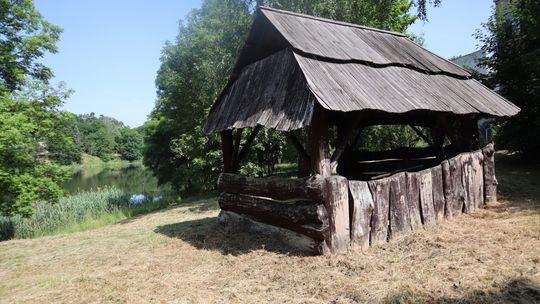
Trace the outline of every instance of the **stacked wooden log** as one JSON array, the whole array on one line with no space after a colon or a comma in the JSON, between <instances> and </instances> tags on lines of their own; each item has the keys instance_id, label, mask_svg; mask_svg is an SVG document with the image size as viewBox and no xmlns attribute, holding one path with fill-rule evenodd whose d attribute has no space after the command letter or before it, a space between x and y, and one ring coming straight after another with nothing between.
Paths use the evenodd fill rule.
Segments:
<instances>
[{"instance_id":1,"label":"stacked wooden log","mask_svg":"<svg viewBox=\"0 0 540 304\"><path fill-rule=\"evenodd\" d=\"M317 253L334 252L349 246L350 239L349 222L349 212L347 180L343 177L335 176L325 178L318 176L296 179L281 178L277 177L261 178L246 177L233 174L221 174L218 183L218 188L221 192L219 199L219 204L222 210L220 217L223 222L243 216L246 220L250 220L249 226L259 231L262 229L255 228L260 223L277 227L269 232L285 240L307 238L300 242L304 248Z\"/></svg>"},{"instance_id":2,"label":"stacked wooden log","mask_svg":"<svg viewBox=\"0 0 540 304\"><path fill-rule=\"evenodd\" d=\"M444 161L438 166L417 172L398 173L386 178L370 181L349 181L349 190L351 194L351 244L366 248L371 245L381 244L405 234L410 231L423 228L441 221L444 217L451 218L462 213L469 213L484 206L487 201L495 196L496 190L496 180L494 174L494 161L492 156L493 146L491 144L482 150L461 154Z\"/></svg>"},{"instance_id":3,"label":"stacked wooden log","mask_svg":"<svg viewBox=\"0 0 540 304\"><path fill-rule=\"evenodd\" d=\"M242 222L257 232L268 231L284 240L288 240L309 250L320 254L342 250L352 245L365 248L398 238L414 230L423 229L446 218L451 218L462 213L469 213L496 199L496 181L494 173L493 144L490 144L482 150L460 154L443 162L439 165L417 172L401 172L388 177L369 181L350 181L340 176L323 177L319 175L305 178L293 179L273 177L265 178L255 178L223 173L218 180L218 187L221 192L219 203L222 210L220 217L222 221L231 222L237 225Z\"/></svg>"}]
</instances>

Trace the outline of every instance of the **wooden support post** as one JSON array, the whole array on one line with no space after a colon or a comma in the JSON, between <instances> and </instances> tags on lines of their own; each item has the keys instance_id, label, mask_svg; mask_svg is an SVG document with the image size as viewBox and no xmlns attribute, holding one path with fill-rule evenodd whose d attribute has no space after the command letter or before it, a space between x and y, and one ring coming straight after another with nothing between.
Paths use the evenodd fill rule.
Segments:
<instances>
[{"instance_id":1,"label":"wooden support post","mask_svg":"<svg viewBox=\"0 0 540 304\"><path fill-rule=\"evenodd\" d=\"M415 126L413 125L409 125L414 132L427 143L431 146L433 146L433 141L428 138L422 131Z\"/></svg>"},{"instance_id":2,"label":"wooden support post","mask_svg":"<svg viewBox=\"0 0 540 304\"><path fill-rule=\"evenodd\" d=\"M444 194L443 177L442 167L441 165L432 168L432 193L435 216L437 221L441 221L444 217L444 212L446 203Z\"/></svg>"},{"instance_id":3,"label":"wooden support post","mask_svg":"<svg viewBox=\"0 0 540 304\"><path fill-rule=\"evenodd\" d=\"M327 111L319 106L315 107L315 108L309 131L309 146L311 162L311 171L314 175L318 174L324 177L329 177L331 174L330 165L330 161L328 157L328 120Z\"/></svg>"},{"instance_id":4,"label":"wooden support post","mask_svg":"<svg viewBox=\"0 0 540 304\"><path fill-rule=\"evenodd\" d=\"M233 145L232 130L225 130L220 133L221 137L221 141L223 158L223 172L225 173L229 173L233 171L232 164L233 166Z\"/></svg>"},{"instance_id":5,"label":"wooden support post","mask_svg":"<svg viewBox=\"0 0 540 304\"><path fill-rule=\"evenodd\" d=\"M242 135L243 129L237 129L235 133L234 134L234 142L233 153L233 157L235 160L238 156L239 149Z\"/></svg>"},{"instance_id":6,"label":"wooden support post","mask_svg":"<svg viewBox=\"0 0 540 304\"><path fill-rule=\"evenodd\" d=\"M388 178L389 184L389 226L390 232L388 235L390 239L394 239L404 235L412 229L411 226L410 214L407 197L407 180L406 173L398 173Z\"/></svg>"},{"instance_id":7,"label":"wooden support post","mask_svg":"<svg viewBox=\"0 0 540 304\"><path fill-rule=\"evenodd\" d=\"M310 170L310 158L308 154L303 145L293 131L289 132L284 132L284 133L291 144L294 146L298 153L298 178L309 176Z\"/></svg>"},{"instance_id":8,"label":"wooden support post","mask_svg":"<svg viewBox=\"0 0 540 304\"><path fill-rule=\"evenodd\" d=\"M440 114L439 116L438 114L438 120L444 131L446 136L447 136L450 141L452 145L458 149L458 151L463 151L463 149L461 145L461 143L458 139L454 131L450 126L448 119L449 118L445 115Z\"/></svg>"},{"instance_id":9,"label":"wooden support post","mask_svg":"<svg viewBox=\"0 0 540 304\"><path fill-rule=\"evenodd\" d=\"M330 161L331 163L331 169L332 173L336 172L338 162L341 156L345 150L349 141L353 135L354 131L358 127L360 123L360 119L353 120L359 117L350 117L350 118L347 124L338 124L338 137L336 149L333 154Z\"/></svg>"},{"instance_id":10,"label":"wooden support post","mask_svg":"<svg viewBox=\"0 0 540 304\"><path fill-rule=\"evenodd\" d=\"M459 140L462 148L461 152L469 152L473 150L473 134L477 132L476 121L469 115L459 119L460 126L459 127Z\"/></svg>"},{"instance_id":11,"label":"wooden support post","mask_svg":"<svg viewBox=\"0 0 540 304\"><path fill-rule=\"evenodd\" d=\"M349 188L351 196L349 200L350 224L351 244L366 249L369 247L370 237L370 229L372 213L374 208L374 202L367 182L363 181L349 181Z\"/></svg>"},{"instance_id":12,"label":"wooden support post","mask_svg":"<svg viewBox=\"0 0 540 304\"><path fill-rule=\"evenodd\" d=\"M495 158L494 160L495 152L493 143L490 143L482 149L483 157L484 155L483 164L484 193L485 203L492 203L497 201L497 185L498 183L495 174Z\"/></svg>"},{"instance_id":13,"label":"wooden support post","mask_svg":"<svg viewBox=\"0 0 540 304\"><path fill-rule=\"evenodd\" d=\"M388 242L389 232L389 199L390 183L389 179L378 179L380 180L369 181L368 184L372 195L374 206L371 219L370 242L370 246L382 244Z\"/></svg>"},{"instance_id":14,"label":"wooden support post","mask_svg":"<svg viewBox=\"0 0 540 304\"><path fill-rule=\"evenodd\" d=\"M347 179L341 176L332 176L326 178L327 199L325 202L329 219L330 234L326 242L328 247L333 253L347 249L350 245L350 228L348 183Z\"/></svg>"},{"instance_id":15,"label":"wooden support post","mask_svg":"<svg viewBox=\"0 0 540 304\"><path fill-rule=\"evenodd\" d=\"M232 171L236 172L241 161L245 156L248 152L250 147L254 140L256 136L260 130L262 126L260 125L255 126L253 129L241 150L240 150L238 154L234 159L232 167Z\"/></svg>"}]
</instances>

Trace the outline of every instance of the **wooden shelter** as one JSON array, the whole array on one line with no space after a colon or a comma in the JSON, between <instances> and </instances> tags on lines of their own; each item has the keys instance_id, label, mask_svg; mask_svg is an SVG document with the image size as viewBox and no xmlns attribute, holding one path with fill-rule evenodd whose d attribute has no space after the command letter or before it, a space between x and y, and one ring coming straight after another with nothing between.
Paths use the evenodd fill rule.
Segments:
<instances>
[{"instance_id":1,"label":"wooden shelter","mask_svg":"<svg viewBox=\"0 0 540 304\"><path fill-rule=\"evenodd\" d=\"M341 250L353 244L367 246L387 241L409 231L434 223L438 220L481 207L485 201L495 199L495 181L492 144L482 150L478 147L476 124L481 117L509 117L519 112L519 108L472 78L467 71L419 46L402 34L268 8L260 7L251 30L227 85L211 109L204 129L205 133L221 132L224 167L219 180L221 219L259 231L270 231L297 245L306 246L319 253ZM299 154L299 179L257 178L237 175L239 165L262 126L284 132ZM387 151L354 150L365 127L385 124L407 124L430 145L425 148L404 147ZM241 145L244 128L251 128L251 132ZM329 142L333 142L333 153L329 154Z\"/></svg>"}]
</instances>

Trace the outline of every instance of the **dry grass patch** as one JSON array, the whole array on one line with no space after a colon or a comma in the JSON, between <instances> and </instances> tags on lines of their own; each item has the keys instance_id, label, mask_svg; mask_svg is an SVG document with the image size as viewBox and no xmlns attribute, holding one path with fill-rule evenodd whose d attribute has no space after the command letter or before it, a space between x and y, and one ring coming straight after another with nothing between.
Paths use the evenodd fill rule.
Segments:
<instances>
[{"instance_id":1,"label":"dry grass patch","mask_svg":"<svg viewBox=\"0 0 540 304\"><path fill-rule=\"evenodd\" d=\"M502 196L500 202L470 216L461 216L367 251L353 250L333 256L307 256L300 252L291 252L271 239L243 233L231 233L215 221L218 210L215 199L196 200L179 206L90 231L26 240L17 240L0 243L0 303L103 303L333 303L540 303L540 204L534 195L522 198L511 191L512 201ZM500 181L504 180L506 174L501 174Z\"/></svg>"}]
</instances>

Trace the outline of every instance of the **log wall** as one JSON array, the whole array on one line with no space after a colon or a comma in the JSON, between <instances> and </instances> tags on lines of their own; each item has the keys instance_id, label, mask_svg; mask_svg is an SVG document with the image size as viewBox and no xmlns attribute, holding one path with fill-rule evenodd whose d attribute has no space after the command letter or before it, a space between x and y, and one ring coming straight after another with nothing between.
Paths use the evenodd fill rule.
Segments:
<instances>
[{"instance_id":1,"label":"log wall","mask_svg":"<svg viewBox=\"0 0 540 304\"><path fill-rule=\"evenodd\" d=\"M364 248L378 244L382 244L405 235L411 231L434 225L445 218L449 219L463 213L469 213L495 199L496 188L496 180L494 175L493 146L489 145L482 150L460 154L444 161L439 165L417 172L401 172L388 177L369 181L349 181L341 176L324 177L317 175L312 177L295 179L273 177L267 178L254 178L225 173L220 176L218 186L220 191L219 204L222 210L220 219L233 225L247 228L258 233L266 230L290 243L297 239L297 245L319 254L343 250L353 246ZM276 229L263 229L272 226Z\"/></svg>"}]
</instances>

